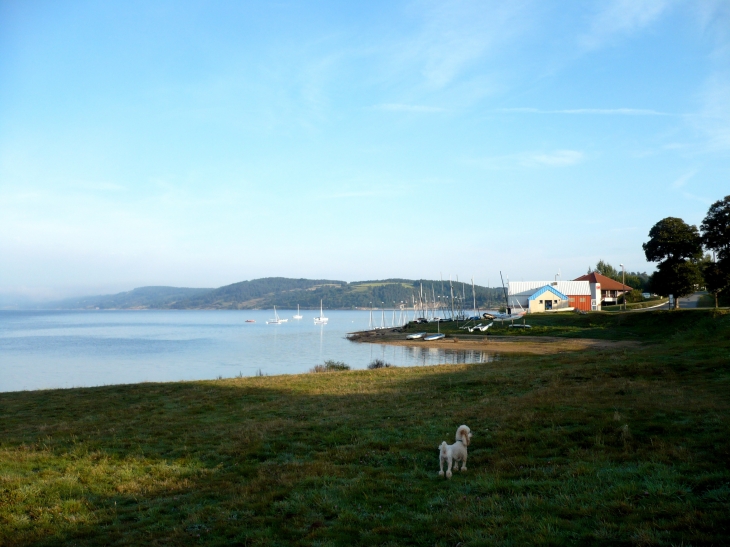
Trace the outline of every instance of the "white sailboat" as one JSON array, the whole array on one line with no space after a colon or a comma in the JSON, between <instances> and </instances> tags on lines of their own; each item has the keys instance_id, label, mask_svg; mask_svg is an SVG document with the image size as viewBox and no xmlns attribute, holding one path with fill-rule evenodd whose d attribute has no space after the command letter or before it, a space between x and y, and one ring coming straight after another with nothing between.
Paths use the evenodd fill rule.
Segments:
<instances>
[{"instance_id":1,"label":"white sailboat","mask_svg":"<svg viewBox=\"0 0 730 547\"><path fill-rule=\"evenodd\" d=\"M276 307L274 305L274 312L275 318L271 320L267 320L267 324L280 324L286 322L286 320L284 320L280 319L276 311Z\"/></svg>"},{"instance_id":2,"label":"white sailboat","mask_svg":"<svg viewBox=\"0 0 730 547\"><path fill-rule=\"evenodd\" d=\"M298 320L303 318L304 317L300 314L299 305L297 307L297 313L293 318Z\"/></svg>"},{"instance_id":3,"label":"white sailboat","mask_svg":"<svg viewBox=\"0 0 730 547\"><path fill-rule=\"evenodd\" d=\"M317 324L322 325L327 324L328 320L328 318L324 317L323 312L322 304L322 300L321 299L320 310L320 316L314 318L314 324Z\"/></svg>"}]
</instances>

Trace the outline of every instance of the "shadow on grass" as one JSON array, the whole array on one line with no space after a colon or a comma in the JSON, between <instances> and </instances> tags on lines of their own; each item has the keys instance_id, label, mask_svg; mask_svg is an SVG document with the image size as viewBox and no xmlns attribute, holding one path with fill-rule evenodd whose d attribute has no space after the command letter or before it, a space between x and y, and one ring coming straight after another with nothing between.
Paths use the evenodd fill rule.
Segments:
<instances>
[{"instance_id":1,"label":"shadow on grass","mask_svg":"<svg viewBox=\"0 0 730 547\"><path fill-rule=\"evenodd\" d=\"M729 446L727 342L712 346L701 340L632 353L590 353L506 358L499 363L191 382L0 394L0 543L16 545L203 544L214 545L407 544L440 545L493 543L548 544L571 542L625 544L722 542L730 497ZM438 477L438 443L451 440L461 422L476 432L469 453L469 471L448 481Z\"/></svg>"}]
</instances>

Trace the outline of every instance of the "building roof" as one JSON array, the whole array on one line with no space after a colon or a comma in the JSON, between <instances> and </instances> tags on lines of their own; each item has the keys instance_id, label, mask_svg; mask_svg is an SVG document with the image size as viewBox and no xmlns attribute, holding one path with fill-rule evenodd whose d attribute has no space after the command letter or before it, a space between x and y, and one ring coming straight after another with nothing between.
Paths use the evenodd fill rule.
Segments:
<instances>
[{"instance_id":1,"label":"building roof","mask_svg":"<svg viewBox=\"0 0 730 547\"><path fill-rule=\"evenodd\" d=\"M575 279L575 281L587 281L591 283L601 283L601 290L633 290L633 288L626 284L623 284L605 276L597 272L593 272Z\"/></svg>"},{"instance_id":2,"label":"building roof","mask_svg":"<svg viewBox=\"0 0 730 547\"><path fill-rule=\"evenodd\" d=\"M534 300L547 292L549 292L553 294L559 298L563 300L568 300L568 296L566 296L550 285L546 285L540 289L539 289L528 298L528 300Z\"/></svg>"},{"instance_id":3,"label":"building roof","mask_svg":"<svg viewBox=\"0 0 730 547\"><path fill-rule=\"evenodd\" d=\"M530 296L539 289L545 286L550 286L565 295L572 296L591 296L590 283L581 279L580 281L543 281L511 282L508 283L508 292L509 296Z\"/></svg>"}]
</instances>

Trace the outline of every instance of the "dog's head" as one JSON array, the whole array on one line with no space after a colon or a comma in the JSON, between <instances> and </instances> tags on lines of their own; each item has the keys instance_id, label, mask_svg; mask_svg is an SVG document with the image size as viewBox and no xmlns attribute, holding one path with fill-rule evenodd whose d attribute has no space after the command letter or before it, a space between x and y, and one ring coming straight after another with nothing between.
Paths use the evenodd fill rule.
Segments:
<instances>
[{"instance_id":1,"label":"dog's head","mask_svg":"<svg viewBox=\"0 0 730 547\"><path fill-rule=\"evenodd\" d=\"M469 427L465 425L461 425L457 430L456 435L456 440L458 441L460 440L465 446L469 446L472 436L471 431Z\"/></svg>"}]
</instances>

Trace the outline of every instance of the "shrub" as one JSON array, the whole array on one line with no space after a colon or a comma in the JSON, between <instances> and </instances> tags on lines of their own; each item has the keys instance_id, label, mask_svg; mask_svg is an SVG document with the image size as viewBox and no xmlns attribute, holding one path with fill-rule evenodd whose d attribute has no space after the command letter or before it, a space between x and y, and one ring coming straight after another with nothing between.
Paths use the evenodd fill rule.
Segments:
<instances>
[{"instance_id":1,"label":"shrub","mask_svg":"<svg viewBox=\"0 0 730 547\"><path fill-rule=\"evenodd\" d=\"M373 369L388 368L393 367L395 366L391 364L386 362L381 359L375 359L368 365L368 369Z\"/></svg>"},{"instance_id":2,"label":"shrub","mask_svg":"<svg viewBox=\"0 0 730 547\"><path fill-rule=\"evenodd\" d=\"M343 362L331 360L326 360L324 364L316 365L309 371L313 373L324 372L328 372L343 371L350 370L350 366Z\"/></svg>"}]
</instances>

